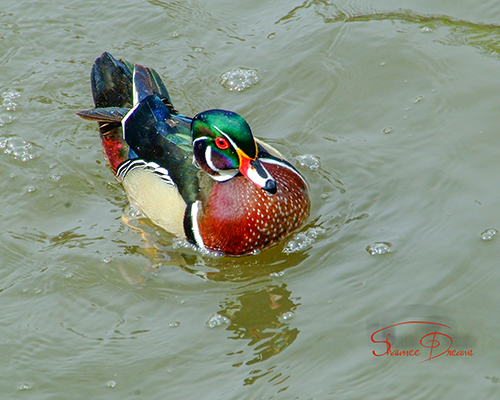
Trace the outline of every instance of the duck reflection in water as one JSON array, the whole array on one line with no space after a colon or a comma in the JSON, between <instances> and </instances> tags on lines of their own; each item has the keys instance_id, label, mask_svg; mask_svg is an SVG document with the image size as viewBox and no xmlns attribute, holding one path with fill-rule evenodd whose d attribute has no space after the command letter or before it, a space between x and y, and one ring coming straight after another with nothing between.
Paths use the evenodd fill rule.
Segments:
<instances>
[{"instance_id":1,"label":"duck reflection in water","mask_svg":"<svg viewBox=\"0 0 500 400\"><path fill-rule=\"evenodd\" d=\"M124 276L131 284L141 286L146 285L156 277L168 272L168 267L176 266L189 273L210 281L236 283L242 283L218 305L214 305L214 315L220 316L227 322L223 327L232 334L227 339L248 341L248 345L253 349L251 356L241 351L226 354L234 360L232 366L252 365L269 359L287 349L298 338L299 330L290 326L289 319L300 304L293 298L286 284L273 279L273 275L279 276L285 269L295 266L305 259L307 255L302 253L284 256L279 247L274 251L267 251L264 259L258 256L235 258L203 256L189 249L184 252L168 241L164 241L155 233L156 229L145 219L127 219L127 225L140 231L144 242L139 246L127 246L126 252L130 254L140 254L148 259L148 264L155 267L145 269L140 276L134 276L138 271L122 271ZM251 384L257 379L272 372L256 370L257 374L245 380L245 384Z\"/></svg>"}]
</instances>

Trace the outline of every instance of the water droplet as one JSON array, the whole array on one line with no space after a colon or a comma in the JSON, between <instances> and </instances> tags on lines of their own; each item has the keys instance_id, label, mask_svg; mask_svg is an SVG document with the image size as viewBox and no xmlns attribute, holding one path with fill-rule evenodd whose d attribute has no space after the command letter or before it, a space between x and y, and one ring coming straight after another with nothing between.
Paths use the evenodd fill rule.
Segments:
<instances>
[{"instance_id":1,"label":"water droplet","mask_svg":"<svg viewBox=\"0 0 500 400\"><path fill-rule=\"evenodd\" d=\"M29 384L25 383L22 383L17 386L17 388L20 390L29 390L33 387Z\"/></svg>"},{"instance_id":2,"label":"water droplet","mask_svg":"<svg viewBox=\"0 0 500 400\"><path fill-rule=\"evenodd\" d=\"M267 38L271 40L276 38L276 33L272 33L268 35Z\"/></svg>"},{"instance_id":3,"label":"water droplet","mask_svg":"<svg viewBox=\"0 0 500 400\"><path fill-rule=\"evenodd\" d=\"M376 242L372 244L371 244L366 247L367 252L371 255L380 255L390 253L392 252L392 244L387 242Z\"/></svg>"},{"instance_id":4,"label":"water droplet","mask_svg":"<svg viewBox=\"0 0 500 400\"><path fill-rule=\"evenodd\" d=\"M214 313L206 323L210 328L214 328L222 325L227 324L231 321L226 317L217 313Z\"/></svg>"},{"instance_id":5,"label":"water droplet","mask_svg":"<svg viewBox=\"0 0 500 400\"><path fill-rule=\"evenodd\" d=\"M281 277L285 275L285 271L278 271L280 272L276 272L270 273L271 278L272 277Z\"/></svg>"},{"instance_id":6,"label":"water droplet","mask_svg":"<svg viewBox=\"0 0 500 400\"><path fill-rule=\"evenodd\" d=\"M309 228L307 231L298 233L291 239L288 242L285 246L283 250L284 254L289 254L297 252L302 250L310 245L315 242L317 236L324 233L326 231L320 227L315 228Z\"/></svg>"},{"instance_id":7,"label":"water droplet","mask_svg":"<svg viewBox=\"0 0 500 400\"><path fill-rule=\"evenodd\" d=\"M174 328L179 326L180 324L180 322L179 321L176 321L172 322L168 324L170 326L168 327Z\"/></svg>"},{"instance_id":8,"label":"water droplet","mask_svg":"<svg viewBox=\"0 0 500 400\"><path fill-rule=\"evenodd\" d=\"M195 46L194 48L193 46L193 51L199 53L201 53L204 49L203 47Z\"/></svg>"},{"instance_id":9,"label":"water droplet","mask_svg":"<svg viewBox=\"0 0 500 400\"><path fill-rule=\"evenodd\" d=\"M55 174L51 174L49 178L52 180L56 181L60 181L61 179L61 175L59 174L53 173Z\"/></svg>"},{"instance_id":10,"label":"water droplet","mask_svg":"<svg viewBox=\"0 0 500 400\"><path fill-rule=\"evenodd\" d=\"M380 64L381 66L385 66L387 64L385 62L381 62Z\"/></svg>"},{"instance_id":11,"label":"water droplet","mask_svg":"<svg viewBox=\"0 0 500 400\"><path fill-rule=\"evenodd\" d=\"M320 163L319 158L313 155L309 154L304 154L306 155L301 155L296 157L296 158L300 165L314 171L319 169L320 167Z\"/></svg>"},{"instance_id":12,"label":"water droplet","mask_svg":"<svg viewBox=\"0 0 500 400\"><path fill-rule=\"evenodd\" d=\"M421 28L421 32L424 33L429 33L433 31L433 29L431 27L425 26Z\"/></svg>"},{"instance_id":13,"label":"water droplet","mask_svg":"<svg viewBox=\"0 0 500 400\"><path fill-rule=\"evenodd\" d=\"M289 322L292 318L293 320L294 314L291 312L284 312L279 318L280 322L285 323Z\"/></svg>"},{"instance_id":14,"label":"water droplet","mask_svg":"<svg viewBox=\"0 0 500 400\"><path fill-rule=\"evenodd\" d=\"M27 193L32 193L36 191L36 187L32 186L28 186L27 191L29 192Z\"/></svg>"},{"instance_id":15,"label":"water droplet","mask_svg":"<svg viewBox=\"0 0 500 400\"><path fill-rule=\"evenodd\" d=\"M423 101L424 97L422 96L417 96L414 100L414 102L415 104L420 102Z\"/></svg>"},{"instance_id":16,"label":"water droplet","mask_svg":"<svg viewBox=\"0 0 500 400\"><path fill-rule=\"evenodd\" d=\"M387 127L383 129L383 133L386 134L391 134L393 132L393 128L391 127Z\"/></svg>"},{"instance_id":17,"label":"water droplet","mask_svg":"<svg viewBox=\"0 0 500 400\"><path fill-rule=\"evenodd\" d=\"M103 258L102 262L106 264L109 264L112 260L112 256L108 256L104 258Z\"/></svg>"},{"instance_id":18,"label":"water droplet","mask_svg":"<svg viewBox=\"0 0 500 400\"><path fill-rule=\"evenodd\" d=\"M106 387L111 388L115 388L117 384L116 381L112 380L111 380L106 383Z\"/></svg>"},{"instance_id":19,"label":"water droplet","mask_svg":"<svg viewBox=\"0 0 500 400\"><path fill-rule=\"evenodd\" d=\"M497 235L498 233L499 232L495 229L489 229L481 233L481 239L485 241L489 241L493 239L493 237Z\"/></svg>"},{"instance_id":20,"label":"water droplet","mask_svg":"<svg viewBox=\"0 0 500 400\"><path fill-rule=\"evenodd\" d=\"M175 32L171 32L173 33L171 34L173 38L178 38L179 36L179 32L173 31Z\"/></svg>"},{"instance_id":21,"label":"water droplet","mask_svg":"<svg viewBox=\"0 0 500 400\"><path fill-rule=\"evenodd\" d=\"M259 82L260 78L256 70L243 68L234 68L230 70L223 73L220 78L220 84L226 89L233 91L242 91L251 87L255 85Z\"/></svg>"}]
</instances>

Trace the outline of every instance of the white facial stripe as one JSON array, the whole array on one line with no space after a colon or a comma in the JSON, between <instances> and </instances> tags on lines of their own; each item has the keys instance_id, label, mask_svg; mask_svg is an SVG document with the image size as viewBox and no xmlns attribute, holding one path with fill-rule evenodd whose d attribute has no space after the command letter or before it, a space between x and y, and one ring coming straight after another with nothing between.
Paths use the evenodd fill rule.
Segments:
<instances>
[{"instance_id":1,"label":"white facial stripe","mask_svg":"<svg viewBox=\"0 0 500 400\"><path fill-rule=\"evenodd\" d=\"M267 158L259 158L260 162L264 164L264 163L278 165L282 167L286 168L293 172L300 177L307 187L308 185L307 183L300 173L298 173L298 171L291 167L287 164L278 160Z\"/></svg>"},{"instance_id":2,"label":"white facial stripe","mask_svg":"<svg viewBox=\"0 0 500 400\"><path fill-rule=\"evenodd\" d=\"M207 163L210 168L211 169L216 172L220 172L221 170L216 167L215 166L212 161L212 150L210 146L207 146L205 152L205 159Z\"/></svg>"},{"instance_id":3,"label":"white facial stripe","mask_svg":"<svg viewBox=\"0 0 500 400\"><path fill-rule=\"evenodd\" d=\"M214 128L230 142L233 148L233 149L237 149L238 147L234 141L232 140L230 136L229 136L221 130L216 126L213 125Z\"/></svg>"},{"instance_id":4,"label":"white facial stripe","mask_svg":"<svg viewBox=\"0 0 500 400\"><path fill-rule=\"evenodd\" d=\"M238 171L237 169L223 170L219 169L213 164L211 156L212 156L212 150L210 146L207 146L205 153L205 159L209 168L218 174L219 175L210 175L214 180L222 182L230 179L237 175Z\"/></svg>"},{"instance_id":5,"label":"white facial stripe","mask_svg":"<svg viewBox=\"0 0 500 400\"><path fill-rule=\"evenodd\" d=\"M201 137L200 137L194 140L193 143L193 144L197 142L198 141L205 140L209 138L207 136L203 136Z\"/></svg>"}]
</instances>

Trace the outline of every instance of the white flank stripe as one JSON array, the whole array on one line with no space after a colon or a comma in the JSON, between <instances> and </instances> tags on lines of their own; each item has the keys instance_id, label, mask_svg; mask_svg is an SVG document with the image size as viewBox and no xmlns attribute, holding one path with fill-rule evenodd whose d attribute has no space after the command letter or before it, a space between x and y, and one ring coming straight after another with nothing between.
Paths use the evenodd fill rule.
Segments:
<instances>
[{"instance_id":1,"label":"white flank stripe","mask_svg":"<svg viewBox=\"0 0 500 400\"><path fill-rule=\"evenodd\" d=\"M191 209L192 227L195 240L198 246L199 247L204 250L207 250L203 242L200 232L197 217L200 209L201 201L198 200L192 204Z\"/></svg>"},{"instance_id":2,"label":"white flank stripe","mask_svg":"<svg viewBox=\"0 0 500 400\"><path fill-rule=\"evenodd\" d=\"M162 167L155 162L147 162L141 159L135 159L133 160L129 160L120 166L117 171L117 175L120 180L123 181L127 174L132 170L138 168L148 170L156 174L166 183L173 186L176 186L175 182L172 179L169 174L168 170Z\"/></svg>"}]
</instances>

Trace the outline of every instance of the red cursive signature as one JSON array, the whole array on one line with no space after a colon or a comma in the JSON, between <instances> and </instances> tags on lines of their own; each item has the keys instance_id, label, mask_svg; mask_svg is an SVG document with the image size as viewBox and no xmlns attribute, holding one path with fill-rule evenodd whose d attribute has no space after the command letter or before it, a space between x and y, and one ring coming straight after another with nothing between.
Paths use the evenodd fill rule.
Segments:
<instances>
[{"instance_id":1,"label":"red cursive signature","mask_svg":"<svg viewBox=\"0 0 500 400\"><path fill-rule=\"evenodd\" d=\"M452 336L438 331L439 327L452 330L450 326L440 323L424 321L407 321L387 326L374 332L371 336L371 340L373 344L386 343L386 348L385 352L378 354L373 349L372 354L377 357L386 356L403 356L410 357L422 355L424 349L429 349L429 356L420 363L445 355L450 356L470 356L474 355L472 350L461 350L451 349L453 342ZM418 349L403 350L403 351L396 349L391 351L391 334L387 333L385 340L375 340L374 336L378 333L394 327L409 324L418 324L428 326L430 332L423 335L420 339L419 344L423 347L422 351Z\"/></svg>"}]
</instances>

